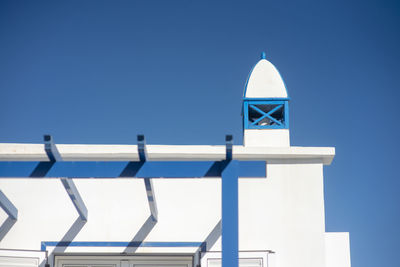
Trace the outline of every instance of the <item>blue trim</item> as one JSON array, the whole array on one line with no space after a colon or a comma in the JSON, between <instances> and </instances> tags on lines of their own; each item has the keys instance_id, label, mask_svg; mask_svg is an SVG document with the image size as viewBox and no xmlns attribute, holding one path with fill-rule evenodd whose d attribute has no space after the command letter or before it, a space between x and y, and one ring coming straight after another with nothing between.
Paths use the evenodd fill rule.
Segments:
<instances>
[{"instance_id":1,"label":"blue trim","mask_svg":"<svg viewBox=\"0 0 400 267\"><path fill-rule=\"evenodd\" d=\"M290 98L245 98L247 97L243 98L244 101L290 101Z\"/></svg>"},{"instance_id":2,"label":"blue trim","mask_svg":"<svg viewBox=\"0 0 400 267\"><path fill-rule=\"evenodd\" d=\"M243 104L244 120L244 129L248 129L249 127L249 123L248 110L249 102L247 101L246 100Z\"/></svg>"},{"instance_id":3,"label":"blue trim","mask_svg":"<svg viewBox=\"0 0 400 267\"><path fill-rule=\"evenodd\" d=\"M230 161L227 165L222 174L222 267L238 267L238 176L237 172L238 162L236 161Z\"/></svg>"},{"instance_id":4,"label":"blue trim","mask_svg":"<svg viewBox=\"0 0 400 267\"><path fill-rule=\"evenodd\" d=\"M290 124L289 121L290 116L289 115L289 105L287 102L284 106L284 115L285 125L288 130Z\"/></svg>"},{"instance_id":5,"label":"blue trim","mask_svg":"<svg viewBox=\"0 0 400 267\"><path fill-rule=\"evenodd\" d=\"M279 125L262 125L264 126L258 125L254 125L256 126L251 126L246 129L288 129L288 127L286 127Z\"/></svg>"},{"instance_id":6,"label":"blue trim","mask_svg":"<svg viewBox=\"0 0 400 267\"><path fill-rule=\"evenodd\" d=\"M244 120L243 124L245 129L289 129L289 114L288 99L282 99L280 100L271 98L271 100L263 99L249 100L245 100L243 103ZM282 107L283 111L283 122L279 121L271 115ZM261 116L254 121L250 121L249 114L250 109L251 109L259 113ZM265 112L255 105L277 105L271 111ZM268 118L276 123L273 125L258 125L256 124L265 118Z\"/></svg>"},{"instance_id":7,"label":"blue trim","mask_svg":"<svg viewBox=\"0 0 400 267\"><path fill-rule=\"evenodd\" d=\"M57 178L64 177L80 179L93 178L186 178L220 177L224 167L223 161L186 161L178 162L172 161L160 162L156 161L136 162L62 162L55 162L53 168L44 176L34 178ZM0 177L9 178L25 178L30 177L31 170L38 162L17 162L0 162ZM239 161L239 177L265 177L265 161Z\"/></svg>"},{"instance_id":8,"label":"blue trim","mask_svg":"<svg viewBox=\"0 0 400 267\"><path fill-rule=\"evenodd\" d=\"M250 107L254 110L255 110L261 114L262 116L258 119L251 123L252 126L257 126L257 123L264 119L264 118L268 118L276 123L280 126L284 125L279 121L272 117L272 114L282 108L284 108L283 107L282 103L281 105L278 105L270 111L266 113L261 110L255 106L254 105L250 105Z\"/></svg>"},{"instance_id":9,"label":"blue trim","mask_svg":"<svg viewBox=\"0 0 400 267\"><path fill-rule=\"evenodd\" d=\"M249 103L250 104L255 105L266 104L266 105L277 104L275 105L282 104L286 104L287 102L288 101L278 100L272 100L268 101L264 100L258 100L256 101L245 101Z\"/></svg>"},{"instance_id":10,"label":"blue trim","mask_svg":"<svg viewBox=\"0 0 400 267\"><path fill-rule=\"evenodd\" d=\"M28 175L26 176L33 177L43 177L47 175L47 174L53 166L56 161L50 161L48 162L41 162L37 163L37 165L32 172Z\"/></svg>"},{"instance_id":11,"label":"blue trim","mask_svg":"<svg viewBox=\"0 0 400 267\"><path fill-rule=\"evenodd\" d=\"M167 247L165 248L172 247L201 247L206 246L205 242L139 242L141 241L135 242L120 242L86 241L70 241L72 242L64 241L59 242L55 241L41 241L41 251L46 251L47 246L58 247Z\"/></svg>"}]
</instances>

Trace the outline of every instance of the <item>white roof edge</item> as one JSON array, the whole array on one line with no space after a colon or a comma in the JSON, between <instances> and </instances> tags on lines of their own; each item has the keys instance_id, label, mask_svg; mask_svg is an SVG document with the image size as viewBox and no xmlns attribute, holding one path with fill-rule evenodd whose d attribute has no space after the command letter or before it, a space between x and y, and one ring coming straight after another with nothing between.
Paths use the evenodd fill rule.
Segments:
<instances>
[{"instance_id":1,"label":"white roof edge","mask_svg":"<svg viewBox=\"0 0 400 267\"><path fill-rule=\"evenodd\" d=\"M335 155L335 147L255 147L233 146L233 158L239 160L266 160L321 160L324 165L330 165ZM61 156L64 161L138 161L139 157L137 149L137 145L111 145L57 144L56 146ZM225 159L225 145L214 146L208 145L146 145L148 159L155 161L215 161ZM0 143L0 161L48 161L47 155L42 144Z\"/></svg>"}]
</instances>

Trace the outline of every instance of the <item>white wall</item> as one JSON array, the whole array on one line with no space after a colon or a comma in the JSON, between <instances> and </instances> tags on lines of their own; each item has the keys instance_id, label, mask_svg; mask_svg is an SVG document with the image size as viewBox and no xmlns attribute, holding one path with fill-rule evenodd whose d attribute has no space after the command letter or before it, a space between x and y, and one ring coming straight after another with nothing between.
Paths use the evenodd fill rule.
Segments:
<instances>
[{"instance_id":1,"label":"white wall","mask_svg":"<svg viewBox=\"0 0 400 267\"><path fill-rule=\"evenodd\" d=\"M289 130L287 129L244 129L244 135L243 142L246 147L289 147L290 143Z\"/></svg>"},{"instance_id":2,"label":"white wall","mask_svg":"<svg viewBox=\"0 0 400 267\"><path fill-rule=\"evenodd\" d=\"M60 241L69 230L74 241L131 241L150 214L147 201L143 180L139 179L74 179L75 183L88 209L88 221L84 224L78 219L78 215L61 182L57 179L0 179L0 188L19 210L18 220L0 244L0 248L27 249L40 249L40 241ZM325 236L323 186L323 163L298 163L275 160L273 164L267 164L267 179L257 179L241 178L239 184L240 250L271 250L276 252L277 267L333 267L324 263L332 257L325 258L326 244L331 244ZM158 221L145 240L157 242L191 241L196 242L203 242L221 218L221 179L154 179L154 187L159 215ZM176 252L194 252L197 248L139 248L135 252ZM67 252L123 252L124 248L75 248L66 249ZM216 251L221 250L220 240L210 249ZM73 224L78 231L74 234L74 229L70 229ZM335 267L348 267L339 265Z\"/></svg>"},{"instance_id":3,"label":"white wall","mask_svg":"<svg viewBox=\"0 0 400 267\"><path fill-rule=\"evenodd\" d=\"M147 201L143 179L78 179L74 180L77 187L88 210L88 223L81 223L78 219L78 215L61 182L57 179L0 179L0 186L3 191L18 209L19 213L18 221L0 243L0 248L31 249L40 249L40 241L60 241L73 224L81 226L81 230L77 234L73 241L131 241L150 214ZM146 241L202 241L218 222L220 218L220 179L159 179L154 181L155 193L159 214L158 222L147 237ZM145 248L137 250L154 251L158 248Z\"/></svg>"},{"instance_id":4,"label":"white wall","mask_svg":"<svg viewBox=\"0 0 400 267\"><path fill-rule=\"evenodd\" d=\"M325 261L324 254L324 218L322 164L269 164L267 168L267 180L240 180L240 250L254 250L269 249L275 251L277 255L278 266L285 267L295 266L300 267L324 266Z\"/></svg>"},{"instance_id":5,"label":"white wall","mask_svg":"<svg viewBox=\"0 0 400 267\"><path fill-rule=\"evenodd\" d=\"M349 232L332 232L330 233L325 233L326 255L326 267L351 267L350 252L350 247Z\"/></svg>"}]
</instances>

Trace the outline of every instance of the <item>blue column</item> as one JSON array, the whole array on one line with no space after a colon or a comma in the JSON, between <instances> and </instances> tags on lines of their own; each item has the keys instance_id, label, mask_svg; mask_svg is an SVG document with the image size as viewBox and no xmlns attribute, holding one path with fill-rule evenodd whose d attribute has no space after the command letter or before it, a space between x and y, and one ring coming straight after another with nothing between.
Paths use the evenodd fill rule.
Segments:
<instances>
[{"instance_id":1,"label":"blue column","mask_svg":"<svg viewBox=\"0 0 400 267\"><path fill-rule=\"evenodd\" d=\"M231 160L233 161L229 161L226 167L222 173L222 267L238 267L238 188L237 161Z\"/></svg>"}]
</instances>

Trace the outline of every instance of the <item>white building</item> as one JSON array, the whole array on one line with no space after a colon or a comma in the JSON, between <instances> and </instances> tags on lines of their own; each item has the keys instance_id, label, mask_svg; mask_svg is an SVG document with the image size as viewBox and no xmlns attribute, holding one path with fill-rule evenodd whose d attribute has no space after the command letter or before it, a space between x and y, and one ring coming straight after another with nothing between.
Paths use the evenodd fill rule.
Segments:
<instances>
[{"instance_id":1,"label":"white building","mask_svg":"<svg viewBox=\"0 0 400 267\"><path fill-rule=\"evenodd\" d=\"M224 256L224 267L235 266L235 253L239 250L239 267L350 267L349 233L325 233L325 220L323 186L323 166L331 164L336 150L330 147L298 147L290 145L289 122L289 98L283 81L277 69L263 57L253 68L246 83L243 104L244 146L231 146L229 137L225 146L195 146L146 145L142 137L138 136L138 145L54 145L50 136L45 136L45 144L0 144L0 205L4 211L0 211L0 266L41 266L70 267L184 267L195 266L208 267L221 266L221 249ZM238 245L234 242L239 228ZM238 181L238 204L236 190Z\"/></svg>"}]
</instances>

